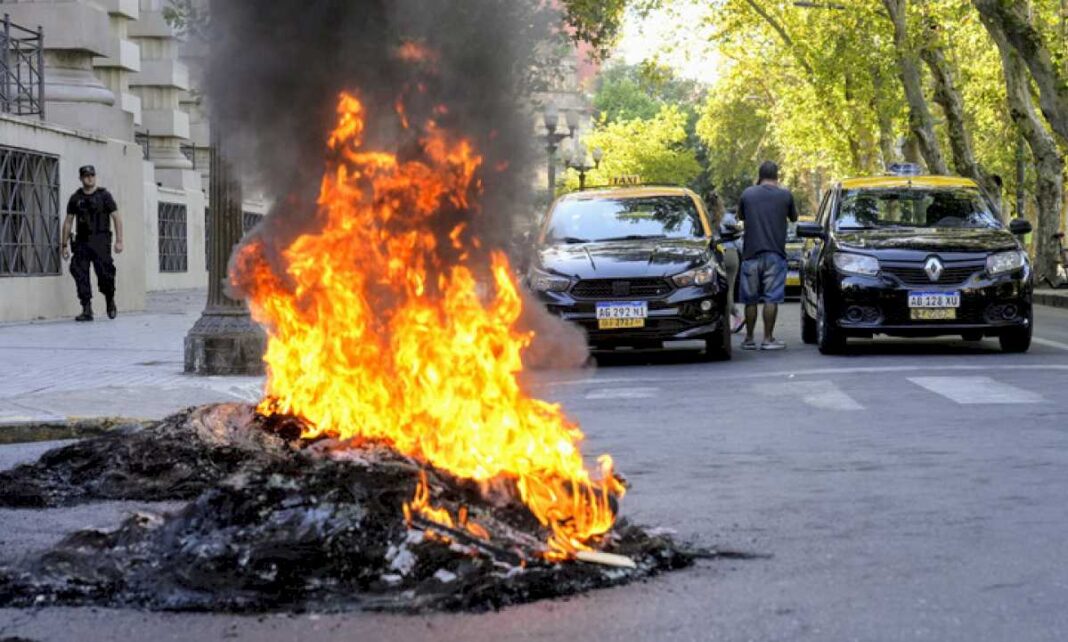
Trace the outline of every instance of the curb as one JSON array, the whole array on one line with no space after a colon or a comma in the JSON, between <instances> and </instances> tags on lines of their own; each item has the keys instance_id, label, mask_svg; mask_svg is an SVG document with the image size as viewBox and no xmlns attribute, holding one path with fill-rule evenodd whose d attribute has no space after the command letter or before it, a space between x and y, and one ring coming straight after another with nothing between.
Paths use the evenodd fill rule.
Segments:
<instances>
[{"instance_id":1,"label":"curb","mask_svg":"<svg viewBox=\"0 0 1068 642\"><path fill-rule=\"evenodd\" d=\"M1043 291L1035 291L1033 294L1033 303L1051 307L1064 308L1068 308L1068 290L1065 290L1064 293L1054 291L1047 290Z\"/></svg>"},{"instance_id":2,"label":"curb","mask_svg":"<svg viewBox=\"0 0 1068 642\"><path fill-rule=\"evenodd\" d=\"M130 418L110 417L101 418L71 418L66 420L46 419L35 421L22 421L0 422L0 446L47 441L78 439L97 436L116 430L133 427L140 427L146 424L146 420Z\"/></svg>"}]
</instances>

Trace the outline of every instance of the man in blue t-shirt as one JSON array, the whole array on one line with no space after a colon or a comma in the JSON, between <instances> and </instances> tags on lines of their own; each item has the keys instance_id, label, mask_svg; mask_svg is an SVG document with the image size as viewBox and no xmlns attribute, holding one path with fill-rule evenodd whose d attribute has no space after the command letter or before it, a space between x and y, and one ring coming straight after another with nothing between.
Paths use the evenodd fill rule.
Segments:
<instances>
[{"instance_id":1,"label":"man in blue t-shirt","mask_svg":"<svg viewBox=\"0 0 1068 642\"><path fill-rule=\"evenodd\" d=\"M778 184L779 168L774 162L766 161L760 165L758 182L744 191L739 201L738 217L745 225L739 299L745 306L746 336L741 347L747 350L758 350L754 335L759 304L763 303L764 339L758 349L769 350L782 350L787 345L774 337L778 306L785 298L785 282L787 271L786 245L788 222L798 220L798 214L792 193Z\"/></svg>"}]
</instances>

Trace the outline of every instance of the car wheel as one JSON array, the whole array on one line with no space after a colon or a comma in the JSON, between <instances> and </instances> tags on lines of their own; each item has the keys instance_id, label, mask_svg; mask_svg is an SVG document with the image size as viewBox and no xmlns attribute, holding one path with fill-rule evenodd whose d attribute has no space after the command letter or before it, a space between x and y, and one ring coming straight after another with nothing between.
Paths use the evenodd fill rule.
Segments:
<instances>
[{"instance_id":1,"label":"car wheel","mask_svg":"<svg viewBox=\"0 0 1068 642\"><path fill-rule=\"evenodd\" d=\"M822 295L819 300L816 324L817 326L817 342L820 353L827 355L840 354L844 352L846 348L847 340L840 330L831 322L827 318L826 306Z\"/></svg>"},{"instance_id":2,"label":"car wheel","mask_svg":"<svg viewBox=\"0 0 1068 642\"><path fill-rule=\"evenodd\" d=\"M967 342L980 342L983 338L983 333L978 331L974 331L972 332L968 332L962 333L962 339Z\"/></svg>"},{"instance_id":3,"label":"car wheel","mask_svg":"<svg viewBox=\"0 0 1068 642\"><path fill-rule=\"evenodd\" d=\"M803 343L810 345L815 345L818 341L818 336L816 320L811 318L807 313L803 295L800 306L801 326L801 334Z\"/></svg>"},{"instance_id":4,"label":"car wheel","mask_svg":"<svg viewBox=\"0 0 1068 642\"><path fill-rule=\"evenodd\" d=\"M728 316L724 315L723 319L720 324L720 330L705 338L705 344L704 359L707 361L727 361L732 359L732 335Z\"/></svg>"},{"instance_id":5,"label":"car wheel","mask_svg":"<svg viewBox=\"0 0 1068 642\"><path fill-rule=\"evenodd\" d=\"M1008 353L1024 353L1028 351L1032 343L1033 323L1033 314L1029 316L1029 322L1026 328L1014 329L1000 335L999 340L1002 351Z\"/></svg>"}]
</instances>

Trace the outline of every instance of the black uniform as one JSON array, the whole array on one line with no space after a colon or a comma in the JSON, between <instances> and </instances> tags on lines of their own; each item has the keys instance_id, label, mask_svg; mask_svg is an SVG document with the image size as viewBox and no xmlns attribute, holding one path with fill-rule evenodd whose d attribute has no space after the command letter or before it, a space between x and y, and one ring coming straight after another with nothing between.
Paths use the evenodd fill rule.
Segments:
<instances>
[{"instance_id":1,"label":"black uniform","mask_svg":"<svg viewBox=\"0 0 1068 642\"><path fill-rule=\"evenodd\" d=\"M115 291L115 277L116 271L111 252L112 235L111 228L111 214L118 210L114 199L106 189L98 188L91 194L87 194L80 188L70 197L66 214L76 216L76 230L75 239L72 245L72 256L70 271L76 283L78 298L83 306L88 305L92 297L89 275L90 263L95 271L99 290L107 299L113 299Z\"/></svg>"}]
</instances>

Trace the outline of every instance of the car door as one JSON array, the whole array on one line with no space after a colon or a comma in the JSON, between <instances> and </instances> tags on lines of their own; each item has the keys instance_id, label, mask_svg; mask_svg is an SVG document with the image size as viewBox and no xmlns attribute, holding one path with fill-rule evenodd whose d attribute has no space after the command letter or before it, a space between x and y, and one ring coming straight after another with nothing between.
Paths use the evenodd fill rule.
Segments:
<instances>
[{"instance_id":1,"label":"car door","mask_svg":"<svg viewBox=\"0 0 1068 642\"><path fill-rule=\"evenodd\" d=\"M818 293L818 281L822 251L825 244L823 240L810 238L805 241L802 251L801 266L801 304L806 307L807 314L814 318L816 313L816 304ZM825 192L815 220L826 232L829 228L830 211L836 190L833 186Z\"/></svg>"}]
</instances>

